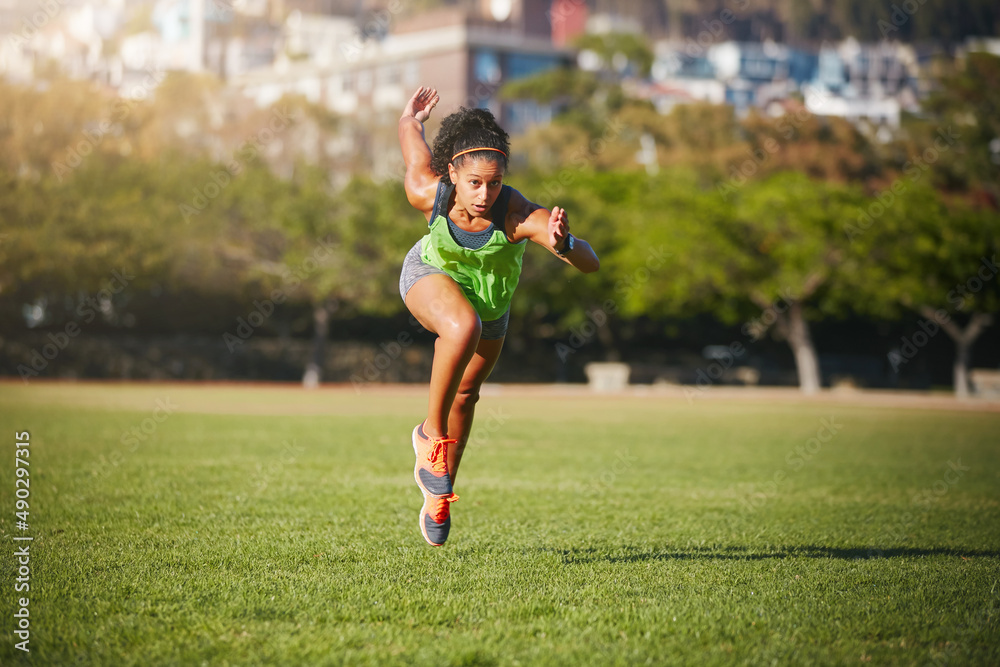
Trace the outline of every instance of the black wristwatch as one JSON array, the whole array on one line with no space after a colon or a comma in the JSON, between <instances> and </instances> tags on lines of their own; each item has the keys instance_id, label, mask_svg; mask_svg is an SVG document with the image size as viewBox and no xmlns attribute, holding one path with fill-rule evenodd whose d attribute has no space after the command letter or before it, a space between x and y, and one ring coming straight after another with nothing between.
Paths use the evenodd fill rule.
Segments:
<instances>
[{"instance_id":1,"label":"black wristwatch","mask_svg":"<svg viewBox=\"0 0 1000 667\"><path fill-rule=\"evenodd\" d=\"M573 250L575 246L573 234L567 234L564 241L564 245L562 250L556 250L557 254L561 256L565 256Z\"/></svg>"}]
</instances>

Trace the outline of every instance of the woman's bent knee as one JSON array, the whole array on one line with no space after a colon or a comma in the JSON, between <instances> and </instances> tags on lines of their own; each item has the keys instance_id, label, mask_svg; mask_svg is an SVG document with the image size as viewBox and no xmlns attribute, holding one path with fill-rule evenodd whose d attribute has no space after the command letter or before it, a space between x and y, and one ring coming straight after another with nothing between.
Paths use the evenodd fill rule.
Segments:
<instances>
[{"instance_id":1,"label":"woman's bent knee","mask_svg":"<svg viewBox=\"0 0 1000 667\"><path fill-rule=\"evenodd\" d=\"M478 387L467 389L463 387L460 387L456 395L455 402L460 409L466 410L472 408L479 401L480 395L480 391Z\"/></svg>"},{"instance_id":2,"label":"woman's bent knee","mask_svg":"<svg viewBox=\"0 0 1000 667\"><path fill-rule=\"evenodd\" d=\"M438 334L443 338L453 341L467 343L478 342L480 338L482 330L482 323L480 317L475 312L470 310L469 312L456 314L440 326Z\"/></svg>"}]
</instances>

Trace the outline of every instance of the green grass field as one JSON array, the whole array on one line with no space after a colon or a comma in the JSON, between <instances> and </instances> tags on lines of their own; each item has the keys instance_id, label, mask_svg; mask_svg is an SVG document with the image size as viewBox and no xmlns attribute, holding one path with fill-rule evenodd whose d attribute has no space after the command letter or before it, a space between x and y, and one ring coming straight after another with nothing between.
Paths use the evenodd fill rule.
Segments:
<instances>
[{"instance_id":1,"label":"green grass field","mask_svg":"<svg viewBox=\"0 0 1000 667\"><path fill-rule=\"evenodd\" d=\"M521 396L507 388L484 399L456 489L451 540L442 549L425 546L416 523L421 496L413 481L409 434L425 406L422 393L236 386L9 383L0 384L2 578L0 663L48 665L390 665L783 664L998 665L1000 657L1000 414L816 401L717 399ZM16 610L14 535L30 535L30 656L13 647ZM30 528L15 527L14 432L30 430Z\"/></svg>"}]
</instances>

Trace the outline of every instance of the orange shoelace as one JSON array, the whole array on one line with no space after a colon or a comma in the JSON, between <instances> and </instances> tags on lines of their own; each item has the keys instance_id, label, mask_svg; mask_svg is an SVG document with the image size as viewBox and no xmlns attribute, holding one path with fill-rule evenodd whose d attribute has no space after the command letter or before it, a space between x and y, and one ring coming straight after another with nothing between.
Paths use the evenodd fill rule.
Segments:
<instances>
[{"instance_id":1,"label":"orange shoelace","mask_svg":"<svg viewBox=\"0 0 1000 667\"><path fill-rule=\"evenodd\" d=\"M432 517L435 523L440 524L446 520L450 514L450 503L455 502L459 500L459 496L453 493L452 495L438 499L440 501L437 505L432 515Z\"/></svg>"},{"instance_id":2,"label":"orange shoelace","mask_svg":"<svg viewBox=\"0 0 1000 667\"><path fill-rule=\"evenodd\" d=\"M429 456L432 471L437 473L448 474L447 463L447 445L458 443L456 439L442 437L434 440Z\"/></svg>"}]
</instances>

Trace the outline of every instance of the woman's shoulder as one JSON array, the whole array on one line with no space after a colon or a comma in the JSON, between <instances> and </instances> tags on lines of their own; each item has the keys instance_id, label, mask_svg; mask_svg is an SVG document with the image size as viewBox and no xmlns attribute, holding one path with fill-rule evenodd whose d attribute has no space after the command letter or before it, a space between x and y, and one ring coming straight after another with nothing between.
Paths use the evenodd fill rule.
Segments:
<instances>
[{"instance_id":1,"label":"woman's shoulder","mask_svg":"<svg viewBox=\"0 0 1000 667\"><path fill-rule=\"evenodd\" d=\"M542 208L539 204L532 202L518 190L510 186L505 186L510 188L505 222L506 224L506 231L508 238L515 242L521 240L524 231L520 229L532 213Z\"/></svg>"},{"instance_id":2,"label":"woman's shoulder","mask_svg":"<svg viewBox=\"0 0 1000 667\"><path fill-rule=\"evenodd\" d=\"M510 188L510 190L507 207L507 219L508 223L520 224L522 222L535 211L543 207L531 201L516 189L510 186L505 186Z\"/></svg>"}]
</instances>

